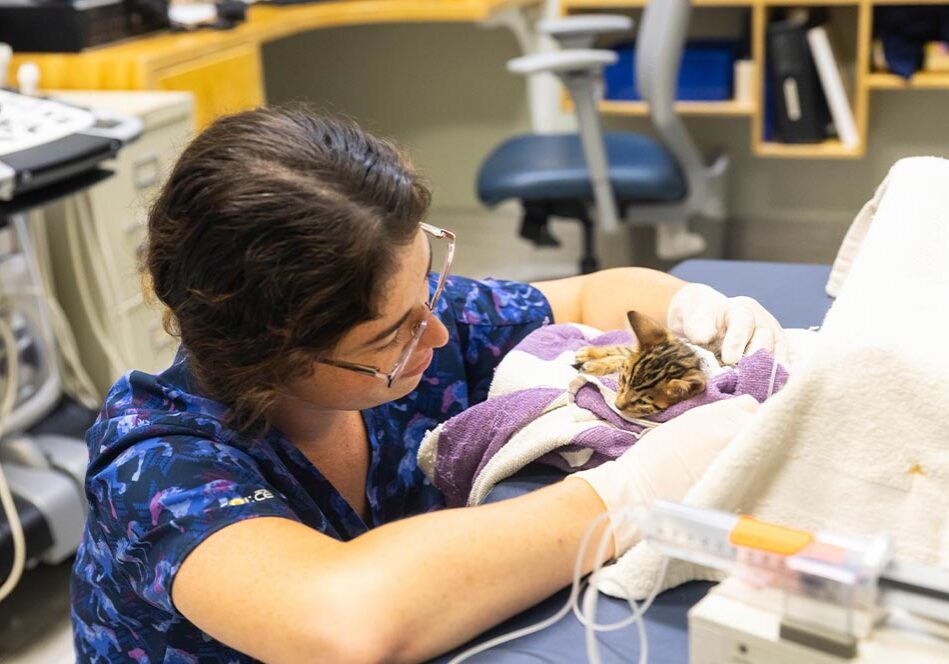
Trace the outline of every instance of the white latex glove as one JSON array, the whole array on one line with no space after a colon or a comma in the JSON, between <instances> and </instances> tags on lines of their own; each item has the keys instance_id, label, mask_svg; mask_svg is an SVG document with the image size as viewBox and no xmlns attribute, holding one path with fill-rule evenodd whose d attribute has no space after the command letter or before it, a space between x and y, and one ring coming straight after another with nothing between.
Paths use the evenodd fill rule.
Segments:
<instances>
[{"instance_id":1,"label":"white latex glove","mask_svg":"<svg viewBox=\"0 0 949 664\"><path fill-rule=\"evenodd\" d=\"M639 540L638 528L633 520L618 513L623 508L646 508L659 498L679 502L702 475L717 455L751 419L760 404L752 397L745 395L694 408L644 434L638 442L618 458L594 468L576 473L570 477L584 479L596 492L610 512L610 522L617 558Z\"/></svg>"},{"instance_id":2,"label":"white latex glove","mask_svg":"<svg viewBox=\"0 0 949 664\"><path fill-rule=\"evenodd\" d=\"M778 321L753 298L742 296L729 298L707 285L692 282L680 289L673 297L668 307L667 326L675 333L698 345L705 345L721 339L721 360L726 365L736 364L742 357L763 348L773 353L778 362L787 365L789 352L787 338Z\"/></svg>"}]
</instances>

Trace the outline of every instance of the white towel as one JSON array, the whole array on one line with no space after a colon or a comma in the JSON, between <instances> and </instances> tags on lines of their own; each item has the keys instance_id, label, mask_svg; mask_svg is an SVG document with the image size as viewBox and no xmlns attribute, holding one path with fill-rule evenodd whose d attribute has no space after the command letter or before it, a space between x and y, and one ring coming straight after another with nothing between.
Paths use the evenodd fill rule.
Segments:
<instances>
[{"instance_id":1,"label":"white towel","mask_svg":"<svg viewBox=\"0 0 949 664\"><path fill-rule=\"evenodd\" d=\"M949 328L949 161L933 158L915 158L899 161L858 219L839 266L838 296L808 354L797 363L785 388L760 408L750 426L728 446L684 499L687 504L753 514L759 518L800 528L852 534L890 533L895 538L897 558L949 568L949 359L945 341ZM655 552L642 542L606 571L601 589L614 596L644 597L655 583L659 559ZM664 588L697 578L715 578L707 570L673 561Z\"/></svg>"},{"instance_id":2,"label":"white towel","mask_svg":"<svg viewBox=\"0 0 949 664\"><path fill-rule=\"evenodd\" d=\"M884 180L877 189L873 198L866 203L855 218L848 230L838 250L826 287L826 291L829 296L836 298L853 262L857 255L877 211L880 200L885 192L888 180Z\"/></svg>"}]
</instances>

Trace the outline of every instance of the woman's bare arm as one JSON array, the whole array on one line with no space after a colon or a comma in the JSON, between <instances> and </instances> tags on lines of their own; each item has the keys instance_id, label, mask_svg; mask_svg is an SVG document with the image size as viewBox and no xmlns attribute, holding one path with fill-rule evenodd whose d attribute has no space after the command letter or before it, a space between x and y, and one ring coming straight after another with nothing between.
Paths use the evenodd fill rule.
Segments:
<instances>
[{"instance_id":1,"label":"woman's bare arm","mask_svg":"<svg viewBox=\"0 0 949 664\"><path fill-rule=\"evenodd\" d=\"M553 310L555 320L562 323L573 322L586 324L604 330L627 328L626 311L636 310L665 325L668 305L673 295L687 283L666 273L646 268L626 267L605 270L585 275L532 284L543 292Z\"/></svg>"},{"instance_id":2,"label":"woman's bare arm","mask_svg":"<svg viewBox=\"0 0 949 664\"><path fill-rule=\"evenodd\" d=\"M186 558L175 579L172 592L175 605L194 624L225 644L267 662L362 661L421 661L452 648L569 584L581 538L590 522L606 509L597 495L585 481L569 479L523 496L496 504L435 512L383 525L345 544L285 518L254 518L229 526L208 537ZM584 564L584 572L592 568L592 552Z\"/></svg>"}]
</instances>

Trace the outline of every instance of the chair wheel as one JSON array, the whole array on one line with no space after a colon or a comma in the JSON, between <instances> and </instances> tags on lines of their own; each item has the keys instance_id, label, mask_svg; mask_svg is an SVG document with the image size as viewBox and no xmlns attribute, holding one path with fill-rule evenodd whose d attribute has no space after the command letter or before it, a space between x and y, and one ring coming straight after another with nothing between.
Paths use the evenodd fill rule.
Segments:
<instances>
[{"instance_id":1,"label":"chair wheel","mask_svg":"<svg viewBox=\"0 0 949 664\"><path fill-rule=\"evenodd\" d=\"M522 221L520 232L521 237L529 240L537 246L544 247L559 247L562 243L550 232L548 221L546 216L542 217L531 215L525 215Z\"/></svg>"},{"instance_id":2,"label":"chair wheel","mask_svg":"<svg viewBox=\"0 0 949 664\"><path fill-rule=\"evenodd\" d=\"M580 260L580 268L581 274L588 274L597 271L599 268L599 263L597 259L592 257L587 257Z\"/></svg>"},{"instance_id":3,"label":"chair wheel","mask_svg":"<svg viewBox=\"0 0 949 664\"><path fill-rule=\"evenodd\" d=\"M548 247L557 247L561 246L560 241L549 231L549 226L545 224L540 230L534 241L537 246Z\"/></svg>"}]
</instances>

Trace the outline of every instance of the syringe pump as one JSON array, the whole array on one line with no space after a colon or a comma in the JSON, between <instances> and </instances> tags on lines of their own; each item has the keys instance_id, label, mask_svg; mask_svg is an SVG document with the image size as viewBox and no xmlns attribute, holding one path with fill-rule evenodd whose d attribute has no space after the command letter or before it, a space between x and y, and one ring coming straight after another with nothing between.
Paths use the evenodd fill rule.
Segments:
<instances>
[{"instance_id":1,"label":"syringe pump","mask_svg":"<svg viewBox=\"0 0 949 664\"><path fill-rule=\"evenodd\" d=\"M640 524L645 539L656 549L670 556L721 570L730 576L689 612L691 664L811 662L816 663L863 662L949 663L949 573L943 570L893 561L893 540L887 535L856 537L794 529L735 514L658 501L646 513Z\"/></svg>"}]
</instances>

